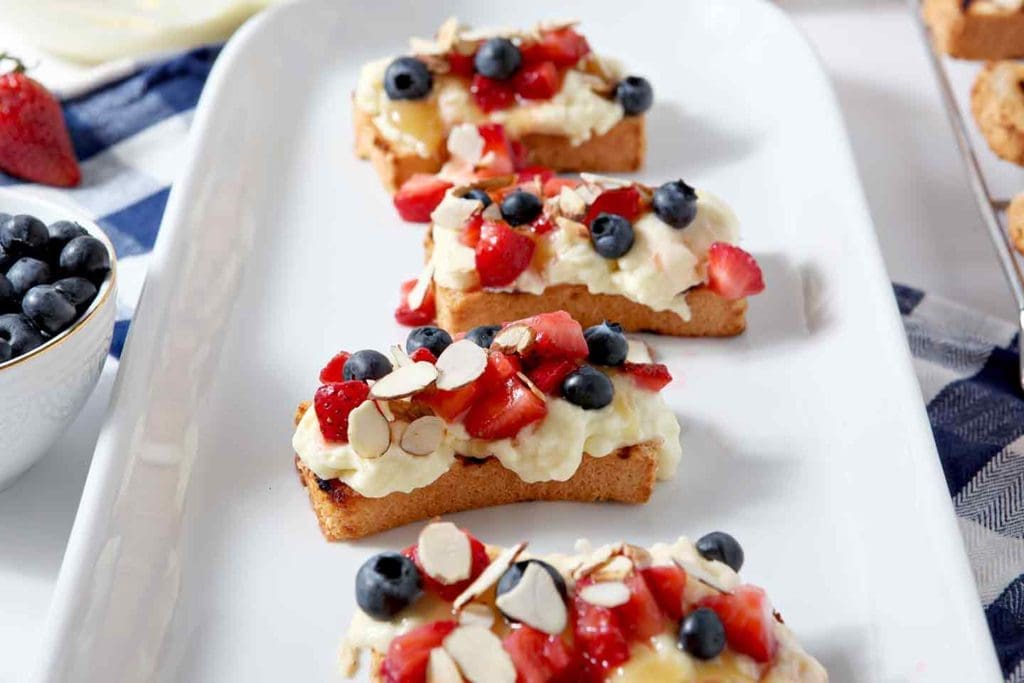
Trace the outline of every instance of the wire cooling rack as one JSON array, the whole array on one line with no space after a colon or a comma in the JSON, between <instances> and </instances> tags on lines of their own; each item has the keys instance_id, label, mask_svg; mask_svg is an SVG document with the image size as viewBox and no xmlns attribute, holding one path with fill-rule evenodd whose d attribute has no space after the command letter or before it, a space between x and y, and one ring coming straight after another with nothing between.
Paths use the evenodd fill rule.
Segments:
<instances>
[{"instance_id":1,"label":"wire cooling rack","mask_svg":"<svg viewBox=\"0 0 1024 683\"><path fill-rule=\"evenodd\" d=\"M982 66L982 62L967 62L950 58L939 51L921 14L919 0L910 0L909 4L924 40L946 111L950 120L963 161L970 185L1004 274L1016 303L1017 310L1019 362L1018 382L1024 390L1024 258L1015 250L1006 228L1006 209L1013 194L1024 190L1024 176L1019 168L995 157L978 134L970 117L969 100L970 82Z\"/></svg>"}]
</instances>

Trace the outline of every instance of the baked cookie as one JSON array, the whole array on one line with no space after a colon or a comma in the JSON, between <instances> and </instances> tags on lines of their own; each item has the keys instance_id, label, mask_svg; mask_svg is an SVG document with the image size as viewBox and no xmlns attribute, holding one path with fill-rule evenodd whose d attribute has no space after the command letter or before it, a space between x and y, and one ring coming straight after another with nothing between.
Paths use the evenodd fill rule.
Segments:
<instances>
[{"instance_id":1,"label":"baked cookie","mask_svg":"<svg viewBox=\"0 0 1024 683\"><path fill-rule=\"evenodd\" d=\"M976 77L971 94L971 106L974 118L993 152L1003 159L1018 164L1024 164L1024 88L1024 65L1013 61L988 62Z\"/></svg>"},{"instance_id":2,"label":"baked cookie","mask_svg":"<svg viewBox=\"0 0 1024 683\"><path fill-rule=\"evenodd\" d=\"M393 193L415 173L436 173L448 157L446 140L451 129L460 124L501 124L514 145L515 166L543 165L561 171L623 172L636 170L643 164L646 146L643 115L653 102L652 86L642 77L625 75L617 62L597 56L572 22L549 23L525 30L469 30L452 18L444 23L433 40L411 40L410 55L380 59L363 66L353 99L356 154L373 162L385 186Z\"/></svg>"},{"instance_id":3,"label":"baked cookie","mask_svg":"<svg viewBox=\"0 0 1024 683\"><path fill-rule=\"evenodd\" d=\"M939 49L954 57L977 60L991 60L1024 57L1024 13L1021 0L924 0L922 12L925 20Z\"/></svg>"},{"instance_id":4,"label":"baked cookie","mask_svg":"<svg viewBox=\"0 0 1024 683\"><path fill-rule=\"evenodd\" d=\"M821 664L804 650L760 587L742 582L738 574L743 564L743 549L731 535L715 531L693 542L684 537L645 548L620 542L595 548L579 540L575 554L533 555L524 541L509 548L488 546L450 522L433 522L422 530L415 544L400 552L382 552L368 559L355 574L355 596L359 607L339 648L342 672L349 677L357 675L362 654L370 654L370 680L375 682L514 683L518 681L594 681L708 683L825 683L829 677Z\"/></svg>"},{"instance_id":5,"label":"baked cookie","mask_svg":"<svg viewBox=\"0 0 1024 683\"><path fill-rule=\"evenodd\" d=\"M1019 193L1013 197L1007 210L1007 226L1011 241L1020 253L1024 255L1024 193Z\"/></svg>"},{"instance_id":6,"label":"baked cookie","mask_svg":"<svg viewBox=\"0 0 1024 683\"><path fill-rule=\"evenodd\" d=\"M613 501L639 504L648 500L656 480L672 477L680 457L679 424L659 392L672 378L665 366L652 363L642 347L636 349L614 324L586 330L563 311L536 316L455 339L437 327L420 327L411 332L404 348L393 346L391 359L373 350L339 354L323 369L313 402L299 407L292 444L298 469L325 537L332 541L357 538L411 522L461 510L532 500Z\"/></svg>"}]
</instances>

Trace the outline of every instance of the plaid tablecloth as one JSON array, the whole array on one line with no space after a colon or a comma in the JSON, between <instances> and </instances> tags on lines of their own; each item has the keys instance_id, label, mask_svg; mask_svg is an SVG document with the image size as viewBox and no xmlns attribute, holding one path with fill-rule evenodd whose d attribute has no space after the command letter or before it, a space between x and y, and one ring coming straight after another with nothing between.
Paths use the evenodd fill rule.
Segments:
<instances>
[{"instance_id":1,"label":"plaid tablecloth","mask_svg":"<svg viewBox=\"0 0 1024 683\"><path fill-rule=\"evenodd\" d=\"M894 285L919 379L962 534L973 566L981 599L1007 682L1024 683L1024 398L1016 385L1018 340L1012 326L907 287ZM111 353L119 356L144 278L148 256L155 240L171 184L188 153L187 132L197 100L220 48L207 46L142 68L130 75L64 101L64 110L85 177L82 186L70 191L21 184L22 190L72 204L95 216L113 240L119 260L120 285L116 331ZM20 184L0 172L0 185Z\"/></svg>"}]
</instances>

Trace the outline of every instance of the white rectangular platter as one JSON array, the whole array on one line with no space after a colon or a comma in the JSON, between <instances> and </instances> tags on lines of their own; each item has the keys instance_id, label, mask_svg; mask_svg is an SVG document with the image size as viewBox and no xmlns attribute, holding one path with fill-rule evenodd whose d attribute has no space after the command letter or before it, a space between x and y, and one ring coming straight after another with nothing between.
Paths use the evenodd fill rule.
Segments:
<instances>
[{"instance_id":1,"label":"white rectangular platter","mask_svg":"<svg viewBox=\"0 0 1024 683\"><path fill-rule=\"evenodd\" d=\"M221 56L196 116L191 163L175 186L58 585L38 678L49 681L333 681L336 645L353 609L353 574L369 553L410 543L416 524L351 545L324 542L292 466L291 417L296 403L312 396L319 366L338 349L384 348L407 334L391 318L399 282L419 270L422 228L401 224L370 166L353 159L349 96L362 61L403 50L408 35L428 35L450 13L476 25L513 25L576 14L595 48L621 58L655 85L656 103L649 116L650 158L641 178L654 182L680 177L729 199L742 221L746 245L763 263L768 290L751 302L748 333L733 340L652 340L678 380L665 393L683 425L684 460L677 478L660 486L647 506L528 504L461 514L454 519L490 542L506 544L528 537L538 551L568 550L577 537L647 543L719 529L731 531L746 547L746 579L765 586L791 627L838 681L996 681L998 670L912 370L904 337L832 91L811 50L780 10L766 2L562 2L342 3L324 0L277 7L243 28Z\"/></svg>"}]
</instances>

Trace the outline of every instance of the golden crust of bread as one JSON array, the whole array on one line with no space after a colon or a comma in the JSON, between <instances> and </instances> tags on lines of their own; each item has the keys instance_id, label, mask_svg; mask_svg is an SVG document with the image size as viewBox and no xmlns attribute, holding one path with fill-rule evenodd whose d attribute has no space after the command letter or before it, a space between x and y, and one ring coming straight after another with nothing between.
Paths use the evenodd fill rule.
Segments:
<instances>
[{"instance_id":1,"label":"golden crust of bread","mask_svg":"<svg viewBox=\"0 0 1024 683\"><path fill-rule=\"evenodd\" d=\"M559 285L548 287L539 295L519 292L463 291L440 287L434 284L438 326L453 333L463 332L479 325L499 324L544 312L565 310L585 328L606 320L618 322L628 333L645 331L674 336L736 336L745 330L746 299L726 300L702 286L689 292L686 297L691 310L691 318L688 322L672 311L657 311L620 295L593 294L583 285Z\"/></svg>"},{"instance_id":2,"label":"golden crust of bread","mask_svg":"<svg viewBox=\"0 0 1024 683\"><path fill-rule=\"evenodd\" d=\"M1000 11L988 13L969 8L965 12L960 0L925 0L922 11L938 48L951 56L964 59L981 60L1014 58L1024 56L1024 12L1010 12Z\"/></svg>"},{"instance_id":3,"label":"golden crust of bread","mask_svg":"<svg viewBox=\"0 0 1024 683\"><path fill-rule=\"evenodd\" d=\"M547 166L558 172L587 171L597 173L613 173L635 171L642 166L646 151L645 125L643 116L631 116L624 118L606 133L575 146L564 136L541 134L527 134L521 140L527 150L530 164ZM369 116L363 111L353 106L356 157L371 160L382 182L390 193L394 193L408 178L417 173L437 173L446 160L447 151L443 149L440 155L428 158L394 150L389 141L381 135Z\"/></svg>"},{"instance_id":4,"label":"golden crust of bread","mask_svg":"<svg viewBox=\"0 0 1024 683\"><path fill-rule=\"evenodd\" d=\"M559 501L644 503L648 500L655 484L660 441L650 441L619 449L598 459L585 454L579 468L569 480L527 483L493 457L482 459L459 457L447 472L430 484L407 493L396 492L379 498L366 498L339 480L320 480L296 455L294 462L301 481L306 488L323 534L328 541L356 539L416 521L461 511L518 502L546 500ZM310 405L302 402L293 417L297 424Z\"/></svg>"},{"instance_id":5,"label":"golden crust of bread","mask_svg":"<svg viewBox=\"0 0 1024 683\"><path fill-rule=\"evenodd\" d=\"M1008 228L1011 240L1017 250L1024 255L1024 192L1015 195L1007 209L1007 220Z\"/></svg>"},{"instance_id":6,"label":"golden crust of bread","mask_svg":"<svg viewBox=\"0 0 1024 683\"><path fill-rule=\"evenodd\" d=\"M1024 81L1024 65L1008 61L988 62L975 79L971 94L971 109L976 122L993 152L1003 159L1024 166L1024 93L1020 84Z\"/></svg>"}]
</instances>

